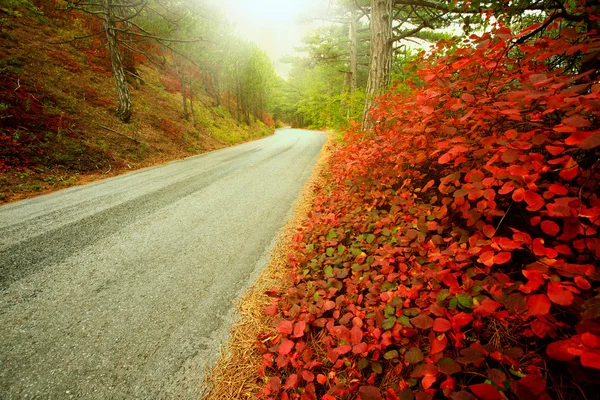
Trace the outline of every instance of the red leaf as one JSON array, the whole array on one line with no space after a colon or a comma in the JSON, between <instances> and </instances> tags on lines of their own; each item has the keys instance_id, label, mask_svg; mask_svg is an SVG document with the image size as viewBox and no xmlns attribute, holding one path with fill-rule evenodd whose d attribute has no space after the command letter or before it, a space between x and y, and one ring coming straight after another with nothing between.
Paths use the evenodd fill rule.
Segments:
<instances>
[{"instance_id":1,"label":"red leaf","mask_svg":"<svg viewBox=\"0 0 600 400\"><path fill-rule=\"evenodd\" d=\"M373 386L361 386L358 391L359 396L361 400L383 400L380 392L379 389Z\"/></svg>"},{"instance_id":2,"label":"red leaf","mask_svg":"<svg viewBox=\"0 0 600 400\"><path fill-rule=\"evenodd\" d=\"M548 190L557 195L564 195L568 194L568 189L564 186L560 184L551 184L548 189Z\"/></svg>"},{"instance_id":3,"label":"red leaf","mask_svg":"<svg viewBox=\"0 0 600 400\"><path fill-rule=\"evenodd\" d=\"M438 163L441 164L445 164L449 162L451 158L451 154L450 153L446 153L444 154L438 158Z\"/></svg>"},{"instance_id":4,"label":"red leaf","mask_svg":"<svg viewBox=\"0 0 600 400\"><path fill-rule=\"evenodd\" d=\"M600 146L600 132L596 132L587 138L582 141L579 145L580 148L585 150L589 150L594 148Z\"/></svg>"},{"instance_id":5,"label":"red leaf","mask_svg":"<svg viewBox=\"0 0 600 400\"><path fill-rule=\"evenodd\" d=\"M539 316L548 314L550 310L551 304L547 296L543 294L536 295L528 296L527 301L528 309L531 315Z\"/></svg>"},{"instance_id":6,"label":"red leaf","mask_svg":"<svg viewBox=\"0 0 600 400\"><path fill-rule=\"evenodd\" d=\"M494 258L495 252L492 250L484 252L480 256L479 261L486 265L490 267L494 265Z\"/></svg>"},{"instance_id":7,"label":"red leaf","mask_svg":"<svg viewBox=\"0 0 600 400\"><path fill-rule=\"evenodd\" d=\"M555 236L560 232L560 228L556 222L552 221L544 220L541 225L542 230L546 235Z\"/></svg>"},{"instance_id":8,"label":"red leaf","mask_svg":"<svg viewBox=\"0 0 600 400\"><path fill-rule=\"evenodd\" d=\"M283 389L288 390L295 388L297 384L298 379L298 375L296 374L291 374L286 380L283 386Z\"/></svg>"},{"instance_id":9,"label":"red leaf","mask_svg":"<svg viewBox=\"0 0 600 400\"><path fill-rule=\"evenodd\" d=\"M555 156L556 156L562 153L565 149L564 147L558 146L552 146L548 145L547 147L546 145L546 150L551 154Z\"/></svg>"},{"instance_id":10,"label":"red leaf","mask_svg":"<svg viewBox=\"0 0 600 400\"><path fill-rule=\"evenodd\" d=\"M548 356L554 359L561 361L569 361L573 360L576 356L569 352L569 340L561 340L556 342L550 343L547 347L546 352Z\"/></svg>"},{"instance_id":11,"label":"red leaf","mask_svg":"<svg viewBox=\"0 0 600 400\"><path fill-rule=\"evenodd\" d=\"M290 353L294 346L294 342L291 340L286 340L280 345L279 350L279 354L283 356L284 356Z\"/></svg>"},{"instance_id":12,"label":"red leaf","mask_svg":"<svg viewBox=\"0 0 600 400\"><path fill-rule=\"evenodd\" d=\"M288 335L292 333L293 329L292 322L287 320L282 320L278 326L277 328L280 333Z\"/></svg>"},{"instance_id":13,"label":"red leaf","mask_svg":"<svg viewBox=\"0 0 600 400\"><path fill-rule=\"evenodd\" d=\"M326 376L322 374L318 374L317 377L317 382L322 385L324 385L327 381L327 380Z\"/></svg>"},{"instance_id":14,"label":"red leaf","mask_svg":"<svg viewBox=\"0 0 600 400\"><path fill-rule=\"evenodd\" d=\"M529 190L525 192L524 199L525 201L528 205L527 210L532 211L536 211L541 209L545 204L545 200L538 194L530 190Z\"/></svg>"},{"instance_id":15,"label":"red leaf","mask_svg":"<svg viewBox=\"0 0 600 400\"><path fill-rule=\"evenodd\" d=\"M410 319L411 324L416 327L420 329L428 329L432 327L434 322L432 318L425 314L421 314L416 317Z\"/></svg>"},{"instance_id":16,"label":"red leaf","mask_svg":"<svg viewBox=\"0 0 600 400\"><path fill-rule=\"evenodd\" d=\"M563 120L562 123L569 126L578 127L576 128L586 127L590 126L590 122L586 119L579 115L575 115L575 116L570 117Z\"/></svg>"},{"instance_id":17,"label":"red leaf","mask_svg":"<svg viewBox=\"0 0 600 400\"><path fill-rule=\"evenodd\" d=\"M595 349L599 349L600 347L600 336L598 336L592 333L588 332L581 334L581 340L584 345L590 348Z\"/></svg>"},{"instance_id":18,"label":"red leaf","mask_svg":"<svg viewBox=\"0 0 600 400\"><path fill-rule=\"evenodd\" d=\"M355 345L359 344L362 340L363 336L363 333L360 327L354 326L351 330L351 343Z\"/></svg>"},{"instance_id":19,"label":"red leaf","mask_svg":"<svg viewBox=\"0 0 600 400\"><path fill-rule=\"evenodd\" d=\"M591 287L591 286L590 282L586 279L580 276L575 276L574 279L575 284L581 289L585 290L589 290Z\"/></svg>"},{"instance_id":20,"label":"red leaf","mask_svg":"<svg viewBox=\"0 0 600 400\"><path fill-rule=\"evenodd\" d=\"M442 333L433 339L431 343L430 355L440 353L445 349L448 343L448 339L445 333Z\"/></svg>"},{"instance_id":21,"label":"red leaf","mask_svg":"<svg viewBox=\"0 0 600 400\"><path fill-rule=\"evenodd\" d=\"M480 384L470 385L469 388L477 397L483 400L500 400L501 398L500 392L493 386L490 384L482 383Z\"/></svg>"},{"instance_id":22,"label":"red leaf","mask_svg":"<svg viewBox=\"0 0 600 400\"><path fill-rule=\"evenodd\" d=\"M574 299L574 297L572 293L564 288L560 283L554 282L548 282L548 296L552 302L560 305L567 306L571 305Z\"/></svg>"},{"instance_id":23,"label":"red leaf","mask_svg":"<svg viewBox=\"0 0 600 400\"><path fill-rule=\"evenodd\" d=\"M489 369L488 372L488 378L495 384L499 387L504 387L504 383L507 379L506 374L500 370L495 368L493 369Z\"/></svg>"},{"instance_id":24,"label":"red leaf","mask_svg":"<svg viewBox=\"0 0 600 400\"><path fill-rule=\"evenodd\" d=\"M463 93L461 97L462 99L463 100L468 103L473 102L475 99L476 98L472 95L468 93Z\"/></svg>"},{"instance_id":25,"label":"red leaf","mask_svg":"<svg viewBox=\"0 0 600 400\"><path fill-rule=\"evenodd\" d=\"M314 379L314 374L311 372L307 370L303 370L305 371L302 371L302 378L307 382L312 382Z\"/></svg>"},{"instance_id":26,"label":"red leaf","mask_svg":"<svg viewBox=\"0 0 600 400\"><path fill-rule=\"evenodd\" d=\"M268 316L274 317L278 312L278 308L276 304L272 304L272 305L265 307L264 313Z\"/></svg>"},{"instance_id":27,"label":"red leaf","mask_svg":"<svg viewBox=\"0 0 600 400\"><path fill-rule=\"evenodd\" d=\"M352 352L355 354L360 354L364 353L368 350L368 346L367 344L363 342L364 343L360 343L354 346L353 345Z\"/></svg>"},{"instance_id":28,"label":"red leaf","mask_svg":"<svg viewBox=\"0 0 600 400\"><path fill-rule=\"evenodd\" d=\"M352 346L350 345L343 345L338 347L333 350L335 354L336 354L339 356L347 353L351 351L352 350Z\"/></svg>"},{"instance_id":29,"label":"red leaf","mask_svg":"<svg viewBox=\"0 0 600 400\"><path fill-rule=\"evenodd\" d=\"M483 231L484 235L488 237L488 238L492 238L496 232L494 227L491 225L486 225L483 227Z\"/></svg>"},{"instance_id":30,"label":"red leaf","mask_svg":"<svg viewBox=\"0 0 600 400\"><path fill-rule=\"evenodd\" d=\"M578 176L580 172L579 168L577 166L566 169L565 169L559 172L559 176L563 179L569 181L573 179Z\"/></svg>"},{"instance_id":31,"label":"red leaf","mask_svg":"<svg viewBox=\"0 0 600 400\"><path fill-rule=\"evenodd\" d=\"M572 145L579 145L591 137L591 133L590 132L580 131L576 131L566 139L565 140L565 144Z\"/></svg>"},{"instance_id":32,"label":"red leaf","mask_svg":"<svg viewBox=\"0 0 600 400\"><path fill-rule=\"evenodd\" d=\"M436 318L433 325L433 330L436 332L445 332L451 329L452 325L451 324L447 319L441 318Z\"/></svg>"},{"instance_id":33,"label":"red leaf","mask_svg":"<svg viewBox=\"0 0 600 400\"><path fill-rule=\"evenodd\" d=\"M523 188L519 188L513 191L512 198L515 202L519 202L523 200L525 196L525 191Z\"/></svg>"},{"instance_id":34,"label":"red leaf","mask_svg":"<svg viewBox=\"0 0 600 400\"><path fill-rule=\"evenodd\" d=\"M600 369L600 352L596 351L591 351L583 353L580 357L581 363L583 366L598 369Z\"/></svg>"},{"instance_id":35,"label":"red leaf","mask_svg":"<svg viewBox=\"0 0 600 400\"><path fill-rule=\"evenodd\" d=\"M501 157L502 161L508 164L510 164L516 161L519 157L520 153L517 151L513 149L507 149L502 155Z\"/></svg>"},{"instance_id":36,"label":"red leaf","mask_svg":"<svg viewBox=\"0 0 600 400\"><path fill-rule=\"evenodd\" d=\"M298 321L294 327L294 337L299 338L303 336L304 336L304 332L306 324L306 322L304 321Z\"/></svg>"},{"instance_id":37,"label":"red leaf","mask_svg":"<svg viewBox=\"0 0 600 400\"><path fill-rule=\"evenodd\" d=\"M494 264L499 265L507 263L511 258L511 253L509 252L501 252L495 255L494 254L493 260Z\"/></svg>"},{"instance_id":38,"label":"red leaf","mask_svg":"<svg viewBox=\"0 0 600 400\"><path fill-rule=\"evenodd\" d=\"M437 377L435 376L424 376L422 380L422 385L425 390L429 389L437 379Z\"/></svg>"}]
</instances>

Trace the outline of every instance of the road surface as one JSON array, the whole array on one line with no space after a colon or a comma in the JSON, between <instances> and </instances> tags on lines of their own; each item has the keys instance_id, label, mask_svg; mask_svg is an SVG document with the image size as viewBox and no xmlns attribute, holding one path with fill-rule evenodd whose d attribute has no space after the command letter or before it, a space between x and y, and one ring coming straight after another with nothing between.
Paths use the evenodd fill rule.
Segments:
<instances>
[{"instance_id":1,"label":"road surface","mask_svg":"<svg viewBox=\"0 0 600 400\"><path fill-rule=\"evenodd\" d=\"M0 207L0 399L46 398L55 399L196 398L205 370L216 358L234 314L232 303L258 276L264 267L276 233L283 225L300 190L309 176L325 139L322 133L285 129L268 138L222 150Z\"/></svg>"}]
</instances>

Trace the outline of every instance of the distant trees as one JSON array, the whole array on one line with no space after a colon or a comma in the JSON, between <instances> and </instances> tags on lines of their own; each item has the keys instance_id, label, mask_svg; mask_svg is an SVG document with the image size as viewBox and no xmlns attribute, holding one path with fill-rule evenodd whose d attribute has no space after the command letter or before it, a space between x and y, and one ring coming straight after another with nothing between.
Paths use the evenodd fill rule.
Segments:
<instances>
[{"instance_id":1,"label":"distant trees","mask_svg":"<svg viewBox=\"0 0 600 400\"><path fill-rule=\"evenodd\" d=\"M127 81L126 73L136 76L135 66L132 52L141 52L137 47L138 43L151 40L168 48L170 43L181 42L195 42L202 39L183 40L172 37L163 37L142 26L140 22L144 19L152 18L160 20L162 24L177 26L172 18L173 12L171 8L167 8L164 2L154 2L150 0L98 0L94 1L82 0L68 0L63 10L68 11L75 10L99 17L103 20L103 31L97 32L92 35L104 33L106 40L106 44L110 58L118 100L118 106L115 113L124 123L129 121L133 110L130 92ZM174 10L183 5L189 6L186 1L167 1ZM166 14L156 10L154 6L160 6L165 10Z\"/></svg>"},{"instance_id":2,"label":"distant trees","mask_svg":"<svg viewBox=\"0 0 600 400\"><path fill-rule=\"evenodd\" d=\"M144 82L136 68L136 55L140 55L156 64L174 71L177 77L182 97L183 117L195 123L194 98L204 92L212 98L214 106L221 106L224 100L232 114L245 123L249 123L254 119L265 119L275 76L274 68L266 55L254 45L239 39L227 29L228 23L217 11L193 0L68 0L62 10L82 12L103 19L102 30L91 35L104 35L112 67L118 101L115 113L124 123L131 119L133 109L129 83Z\"/></svg>"}]
</instances>

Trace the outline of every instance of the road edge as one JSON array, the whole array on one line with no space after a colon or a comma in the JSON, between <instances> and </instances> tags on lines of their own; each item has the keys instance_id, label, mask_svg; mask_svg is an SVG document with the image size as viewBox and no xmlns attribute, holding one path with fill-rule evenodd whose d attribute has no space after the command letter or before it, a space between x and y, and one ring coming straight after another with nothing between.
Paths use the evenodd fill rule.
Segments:
<instances>
[{"instance_id":1,"label":"road edge","mask_svg":"<svg viewBox=\"0 0 600 400\"><path fill-rule=\"evenodd\" d=\"M336 135L332 132L325 132L326 139L310 176L301 191L293 207L293 212L276 236L275 243L269 255L269 262L254 284L243 294L235 307L238 317L237 321L230 327L228 340L221 348L221 352L216 362L205 374L205 379L200 391L200 399L205 400L240 399L255 399L264 385L256 374L262 362L262 357L254 345L259 334L275 330L272 324L272 318L264 314L265 307L271 305L271 299L265 292L276 286L281 292L291 285L287 263L287 255L293 251L293 236L306 218L311 209L318 188L326 182L327 165L336 141Z\"/></svg>"}]
</instances>

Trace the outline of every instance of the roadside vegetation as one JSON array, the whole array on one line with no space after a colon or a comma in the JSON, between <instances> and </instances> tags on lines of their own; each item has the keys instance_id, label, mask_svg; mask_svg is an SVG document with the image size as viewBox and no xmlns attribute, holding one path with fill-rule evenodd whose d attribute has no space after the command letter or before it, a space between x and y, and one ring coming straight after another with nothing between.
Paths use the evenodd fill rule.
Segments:
<instances>
[{"instance_id":1,"label":"roadside vegetation","mask_svg":"<svg viewBox=\"0 0 600 400\"><path fill-rule=\"evenodd\" d=\"M396 80L365 116L344 119L350 103L343 103L344 79L318 60L297 61L291 82L302 82L309 95L300 97L294 110L296 122L315 127L346 126L344 138L330 158L326 182L318 190L309 215L295 234L285 265L292 277L285 285L265 291L271 299L263 314L271 326L256 337L254 356L262 363L251 383L262 382L262 390L253 394L263 399L483 399L593 399L600 388L600 262L600 109L598 7L579 1L558 4L518 2L502 11L498 3L482 4L481 14L473 12L473 3L455 4L454 12L465 10L470 22L467 32L453 38L444 36L429 49L391 71ZM418 2L435 9L449 8L445 2ZM338 82L334 92L324 91Z\"/></svg>"},{"instance_id":2,"label":"roadside vegetation","mask_svg":"<svg viewBox=\"0 0 600 400\"><path fill-rule=\"evenodd\" d=\"M232 34L225 17L208 7L196 2L114 1L112 10L120 13L114 22L119 42L123 76L131 105L124 107L115 83L115 68L109 49L102 9L90 2L54 0L0 0L0 140L0 203L31 196L111 176L131 170L197 154L271 134L276 126L272 115L274 87L279 81L267 56L253 44L248 43ZM124 118L121 109L130 109L130 117Z\"/></svg>"}]
</instances>

